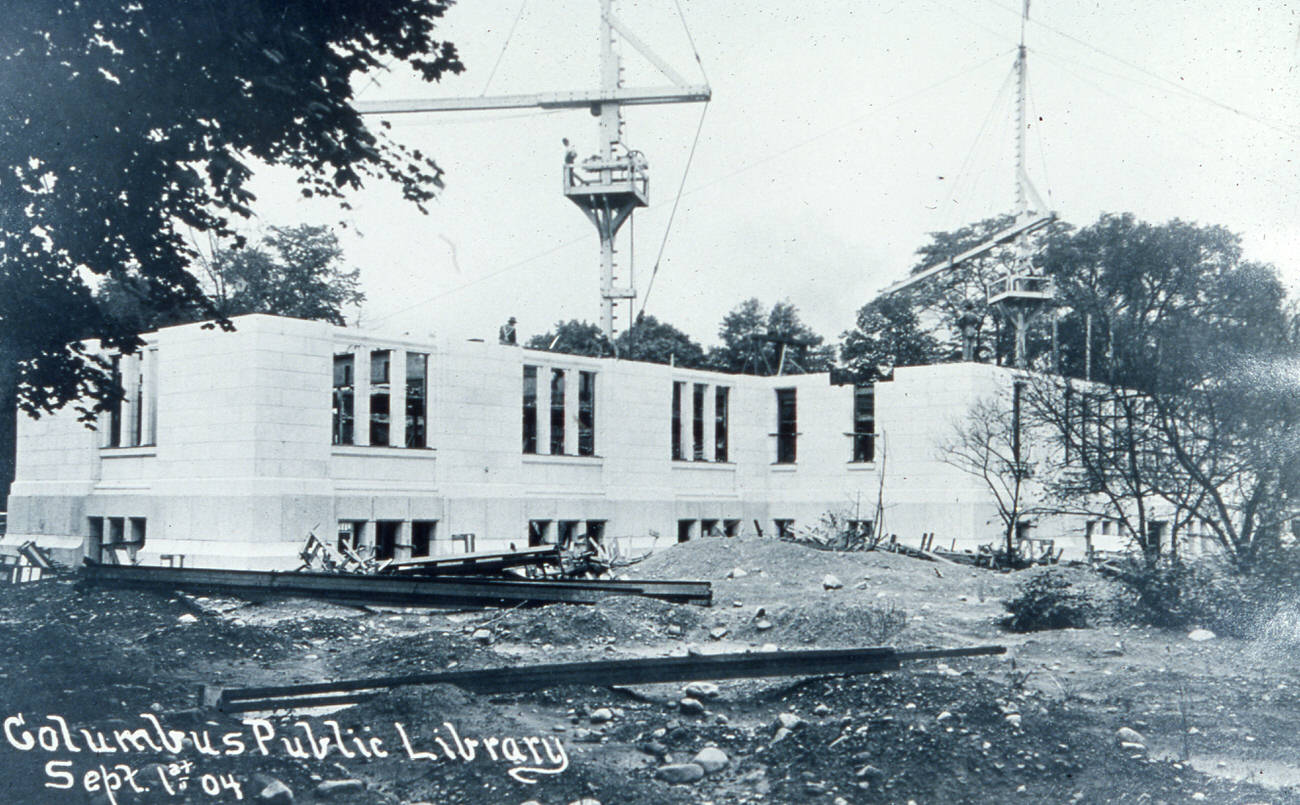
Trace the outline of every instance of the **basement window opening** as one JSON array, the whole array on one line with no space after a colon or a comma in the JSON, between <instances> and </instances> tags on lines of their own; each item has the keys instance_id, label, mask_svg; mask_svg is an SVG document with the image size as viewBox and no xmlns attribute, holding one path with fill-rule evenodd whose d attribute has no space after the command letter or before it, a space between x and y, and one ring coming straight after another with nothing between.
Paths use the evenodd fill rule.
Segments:
<instances>
[{"instance_id":1,"label":"basement window opening","mask_svg":"<svg viewBox=\"0 0 1300 805\"><path fill-rule=\"evenodd\" d=\"M337 547L339 552L354 551L361 545L365 527L367 521L345 520L340 520L338 524Z\"/></svg>"},{"instance_id":2,"label":"basement window opening","mask_svg":"<svg viewBox=\"0 0 1300 805\"><path fill-rule=\"evenodd\" d=\"M793 538L793 530L795 521L792 519L774 519L776 534L778 538L787 539Z\"/></svg>"},{"instance_id":3,"label":"basement window opening","mask_svg":"<svg viewBox=\"0 0 1300 805\"><path fill-rule=\"evenodd\" d=\"M572 520L558 521L557 538L557 544L563 551L573 547L575 539L578 534L578 528L582 525L582 521Z\"/></svg>"},{"instance_id":4,"label":"basement window opening","mask_svg":"<svg viewBox=\"0 0 1300 805\"><path fill-rule=\"evenodd\" d=\"M379 561L395 559L399 531L402 524L400 521L377 521L375 525L375 535L374 558Z\"/></svg>"},{"instance_id":5,"label":"basement window opening","mask_svg":"<svg viewBox=\"0 0 1300 805\"><path fill-rule=\"evenodd\" d=\"M719 527L719 519L702 519L700 527L701 535L707 537L719 537L724 535Z\"/></svg>"},{"instance_id":6,"label":"basement window opening","mask_svg":"<svg viewBox=\"0 0 1300 805\"><path fill-rule=\"evenodd\" d=\"M122 447L122 409L121 402L117 401L110 407L110 419L108 433L108 447ZM122 379L121 356L114 356L111 361L111 388L122 390Z\"/></svg>"},{"instance_id":7,"label":"basement window opening","mask_svg":"<svg viewBox=\"0 0 1300 805\"><path fill-rule=\"evenodd\" d=\"M436 534L437 521L417 521L412 521L411 550L412 557L429 557L431 553Z\"/></svg>"},{"instance_id":8,"label":"basement window opening","mask_svg":"<svg viewBox=\"0 0 1300 805\"><path fill-rule=\"evenodd\" d=\"M723 529L725 537L735 537L739 535L740 528L742 520L737 519L727 519L723 521Z\"/></svg>"},{"instance_id":9,"label":"basement window opening","mask_svg":"<svg viewBox=\"0 0 1300 805\"><path fill-rule=\"evenodd\" d=\"M530 520L528 530L528 547L541 547L549 544L553 544L550 535L550 528L552 521L548 520Z\"/></svg>"},{"instance_id":10,"label":"basement window opening","mask_svg":"<svg viewBox=\"0 0 1300 805\"><path fill-rule=\"evenodd\" d=\"M690 541L694 536L696 521L691 519L680 519L677 524L677 541L681 543Z\"/></svg>"}]
</instances>

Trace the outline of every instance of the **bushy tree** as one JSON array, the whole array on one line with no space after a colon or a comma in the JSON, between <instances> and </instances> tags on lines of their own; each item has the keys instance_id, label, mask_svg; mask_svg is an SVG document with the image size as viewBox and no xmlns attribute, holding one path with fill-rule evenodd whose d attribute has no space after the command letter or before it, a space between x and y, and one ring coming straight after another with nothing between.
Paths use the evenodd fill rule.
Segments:
<instances>
[{"instance_id":1,"label":"bushy tree","mask_svg":"<svg viewBox=\"0 0 1300 805\"><path fill-rule=\"evenodd\" d=\"M598 357L610 354L608 342L599 326L591 322L574 320L557 322L553 329L545 333L534 335L523 345L527 348L562 353Z\"/></svg>"},{"instance_id":2,"label":"bushy tree","mask_svg":"<svg viewBox=\"0 0 1300 805\"><path fill-rule=\"evenodd\" d=\"M235 220L249 217L253 197L248 188L253 161L295 168L303 195L339 198L369 179L394 181L407 199L423 208L442 184L442 172L430 158L371 131L350 104L354 77L402 61L430 81L462 68L453 45L434 39L434 26L449 4L440 0L243 0L184 5L146 0L94 0L76 3L18 3L8 6L0 37L0 84L6 87L4 116L0 116L0 328L19 363L21 408L35 415L81 399L84 416L116 396L106 365L78 342L98 337L108 348L130 350L139 347L130 318L107 316L92 296L97 277L126 282L159 309L198 307L216 314L192 271L197 253L182 234L188 230L238 241Z\"/></svg>"},{"instance_id":3,"label":"bushy tree","mask_svg":"<svg viewBox=\"0 0 1300 805\"><path fill-rule=\"evenodd\" d=\"M625 359L645 361L665 364L672 363L679 366L694 368L702 366L705 360L705 353L702 346L685 333L669 324L658 320L653 315L642 315L632 327L617 336L616 341L619 356Z\"/></svg>"},{"instance_id":4,"label":"bushy tree","mask_svg":"<svg viewBox=\"0 0 1300 805\"><path fill-rule=\"evenodd\" d=\"M780 371L785 374L797 374L827 371L834 364L834 348L823 344L824 339L801 321L796 307L788 301L779 301L768 311L756 297L743 302L725 316L719 328L720 344L709 350L707 361L709 367L725 371L762 375L773 375Z\"/></svg>"}]
</instances>

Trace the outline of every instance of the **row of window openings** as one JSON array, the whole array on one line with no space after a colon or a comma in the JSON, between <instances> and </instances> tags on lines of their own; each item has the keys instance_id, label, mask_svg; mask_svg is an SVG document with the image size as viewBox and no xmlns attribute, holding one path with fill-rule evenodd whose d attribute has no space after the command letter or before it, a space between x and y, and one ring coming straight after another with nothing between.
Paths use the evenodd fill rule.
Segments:
<instances>
[{"instance_id":1,"label":"row of window openings","mask_svg":"<svg viewBox=\"0 0 1300 805\"><path fill-rule=\"evenodd\" d=\"M112 386L121 391L122 397L109 408L108 424L105 442L105 447L125 447L154 446L156 442L157 392L154 380L154 368L157 352L152 349L134 356L114 356L111 361ZM127 385L128 378L134 382Z\"/></svg>"},{"instance_id":2,"label":"row of window openings","mask_svg":"<svg viewBox=\"0 0 1300 805\"><path fill-rule=\"evenodd\" d=\"M125 549L130 559L133 560L146 541L147 519L143 517L89 517L88 521L91 544L90 554L98 561L116 562L116 550Z\"/></svg>"},{"instance_id":3,"label":"row of window openings","mask_svg":"<svg viewBox=\"0 0 1300 805\"><path fill-rule=\"evenodd\" d=\"M526 454L539 454L539 385L542 367L525 365L523 369L522 402L522 451ZM549 409L548 452L552 455L566 455L566 384L568 373L563 369L551 368L549 376ZM596 373L587 371L578 371L578 407L577 456L595 456L595 387Z\"/></svg>"},{"instance_id":4,"label":"row of window openings","mask_svg":"<svg viewBox=\"0 0 1300 805\"><path fill-rule=\"evenodd\" d=\"M436 536L438 520L410 520L410 543L404 545L399 543L403 521L389 521L339 520L337 545L340 552L347 550L355 552L361 549L373 550L373 557L379 561L396 559L399 548L409 549L409 557L416 558L431 556ZM471 553L475 551L475 534L452 534L449 542L452 554ZM367 528L372 528L373 534L367 534Z\"/></svg>"},{"instance_id":5,"label":"row of window openings","mask_svg":"<svg viewBox=\"0 0 1300 805\"><path fill-rule=\"evenodd\" d=\"M403 446L410 448L424 448L428 446L427 412L427 388L428 354L405 351L405 384L401 399L396 400L396 411L404 411L405 424ZM375 446L392 446L393 435L391 425L394 409L394 398L391 381L392 350L375 350L370 353L370 365L368 439L364 444ZM356 356L352 354L334 355L332 407L333 416L332 441L334 445L356 445L355 376Z\"/></svg>"},{"instance_id":6,"label":"row of window openings","mask_svg":"<svg viewBox=\"0 0 1300 805\"><path fill-rule=\"evenodd\" d=\"M575 545L584 541L591 545L599 545L604 541L606 520L557 520L535 519L528 522L528 547L540 547L554 545L564 550L568 550Z\"/></svg>"},{"instance_id":7,"label":"row of window openings","mask_svg":"<svg viewBox=\"0 0 1300 805\"><path fill-rule=\"evenodd\" d=\"M851 438L852 463L869 463L875 460L875 406L874 385L855 385L853 400L853 431L847 434ZM773 435L776 439L776 464L794 464L797 460L797 441L800 434L797 427L797 390L793 388L776 389L777 417L777 430Z\"/></svg>"},{"instance_id":8,"label":"row of window openings","mask_svg":"<svg viewBox=\"0 0 1300 805\"><path fill-rule=\"evenodd\" d=\"M713 434L713 461L723 463L729 461L729 417L730 387L716 386L714 391ZM690 461L708 461L705 445L707 384L695 383L692 387L692 411L691 449ZM684 448L682 411L687 382L678 381L673 384L671 428L671 458L676 461L688 461Z\"/></svg>"}]
</instances>

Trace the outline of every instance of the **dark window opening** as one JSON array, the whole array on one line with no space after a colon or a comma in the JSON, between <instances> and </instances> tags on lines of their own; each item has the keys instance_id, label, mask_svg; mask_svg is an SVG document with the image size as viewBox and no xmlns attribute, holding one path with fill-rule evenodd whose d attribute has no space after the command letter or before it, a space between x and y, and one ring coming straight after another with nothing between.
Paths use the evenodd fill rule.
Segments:
<instances>
[{"instance_id":1,"label":"dark window opening","mask_svg":"<svg viewBox=\"0 0 1300 805\"><path fill-rule=\"evenodd\" d=\"M678 520L677 529L677 540L680 544L691 540L694 534L695 520L686 519L684 520Z\"/></svg>"},{"instance_id":2,"label":"dark window opening","mask_svg":"<svg viewBox=\"0 0 1300 805\"><path fill-rule=\"evenodd\" d=\"M700 532L702 537L713 537L724 536L719 526L719 520L715 519L704 519L700 521Z\"/></svg>"},{"instance_id":3,"label":"dark window opening","mask_svg":"<svg viewBox=\"0 0 1300 805\"><path fill-rule=\"evenodd\" d=\"M143 445L145 441L144 426L145 378L143 370L143 360L136 360L137 369L133 400L130 445L135 446Z\"/></svg>"},{"instance_id":4,"label":"dark window opening","mask_svg":"<svg viewBox=\"0 0 1300 805\"><path fill-rule=\"evenodd\" d=\"M587 534L587 538L592 546L603 544L605 535L606 521L602 520L586 520Z\"/></svg>"},{"instance_id":5,"label":"dark window opening","mask_svg":"<svg viewBox=\"0 0 1300 805\"><path fill-rule=\"evenodd\" d=\"M146 537L146 518L133 517L129 519L129 527L130 531L128 543L132 545L137 549L144 545Z\"/></svg>"},{"instance_id":6,"label":"dark window opening","mask_svg":"<svg viewBox=\"0 0 1300 805\"><path fill-rule=\"evenodd\" d=\"M869 537L873 534L874 524L873 520L855 520L851 519L847 521L847 527L850 534L859 537Z\"/></svg>"},{"instance_id":7,"label":"dark window opening","mask_svg":"<svg viewBox=\"0 0 1300 805\"><path fill-rule=\"evenodd\" d=\"M853 462L858 463L873 462L875 456L874 385L855 385L853 405Z\"/></svg>"},{"instance_id":8,"label":"dark window opening","mask_svg":"<svg viewBox=\"0 0 1300 805\"><path fill-rule=\"evenodd\" d=\"M715 406L714 461L719 462L728 462L729 391L729 387L716 387L715 392Z\"/></svg>"},{"instance_id":9,"label":"dark window opening","mask_svg":"<svg viewBox=\"0 0 1300 805\"><path fill-rule=\"evenodd\" d=\"M341 553L347 551L355 551L361 544L365 526L365 521L339 521L338 526L337 548Z\"/></svg>"},{"instance_id":10,"label":"dark window opening","mask_svg":"<svg viewBox=\"0 0 1300 805\"><path fill-rule=\"evenodd\" d=\"M104 519L101 517L88 517L89 533L89 542L87 548L87 556L96 561L102 562L104 559L102 551L104 544Z\"/></svg>"},{"instance_id":11,"label":"dark window opening","mask_svg":"<svg viewBox=\"0 0 1300 805\"><path fill-rule=\"evenodd\" d=\"M374 558L381 561L394 559L396 555L397 540L401 525L400 521L377 521L375 529L375 539Z\"/></svg>"},{"instance_id":12,"label":"dark window opening","mask_svg":"<svg viewBox=\"0 0 1300 805\"><path fill-rule=\"evenodd\" d=\"M704 440L704 407L707 385L698 383L693 385L692 414L692 456L695 461L705 461Z\"/></svg>"},{"instance_id":13,"label":"dark window opening","mask_svg":"<svg viewBox=\"0 0 1300 805\"><path fill-rule=\"evenodd\" d=\"M390 445L390 370L391 350L376 350L371 352L370 423L370 445L385 446Z\"/></svg>"},{"instance_id":14,"label":"dark window opening","mask_svg":"<svg viewBox=\"0 0 1300 805\"><path fill-rule=\"evenodd\" d=\"M122 445L122 413L120 401L115 401L110 408L109 447L118 447ZM111 376L112 388L121 391L122 385L121 360L120 356L113 356L111 364Z\"/></svg>"},{"instance_id":15,"label":"dark window opening","mask_svg":"<svg viewBox=\"0 0 1300 805\"><path fill-rule=\"evenodd\" d=\"M410 352L406 354L405 427L405 447L423 448L428 446L427 425L427 368L428 358L427 354Z\"/></svg>"},{"instance_id":16,"label":"dark window opening","mask_svg":"<svg viewBox=\"0 0 1300 805\"><path fill-rule=\"evenodd\" d=\"M735 537L739 535L741 520L737 519L728 519L723 521L723 527L724 535L728 537Z\"/></svg>"},{"instance_id":17,"label":"dark window opening","mask_svg":"<svg viewBox=\"0 0 1300 805\"><path fill-rule=\"evenodd\" d=\"M335 355L333 366L333 393L332 398L333 420L332 443L336 445L349 445L354 443L354 355Z\"/></svg>"},{"instance_id":18,"label":"dark window opening","mask_svg":"<svg viewBox=\"0 0 1300 805\"><path fill-rule=\"evenodd\" d=\"M595 456L595 372L579 371L578 452L580 456Z\"/></svg>"},{"instance_id":19,"label":"dark window opening","mask_svg":"<svg viewBox=\"0 0 1300 805\"><path fill-rule=\"evenodd\" d=\"M682 440L682 425L681 408L685 385L685 382L673 382L671 421L671 449L672 459L676 461L684 460Z\"/></svg>"},{"instance_id":20,"label":"dark window opening","mask_svg":"<svg viewBox=\"0 0 1300 805\"><path fill-rule=\"evenodd\" d=\"M776 390L778 415L777 430L777 450L776 463L783 464L790 464L795 463L797 458L796 447L797 436L796 395L796 390L792 388Z\"/></svg>"},{"instance_id":21,"label":"dark window opening","mask_svg":"<svg viewBox=\"0 0 1300 805\"><path fill-rule=\"evenodd\" d=\"M794 519L774 519L777 538L793 538Z\"/></svg>"},{"instance_id":22,"label":"dark window opening","mask_svg":"<svg viewBox=\"0 0 1300 805\"><path fill-rule=\"evenodd\" d=\"M537 422L538 366L523 366L523 395L522 399L523 421L523 453L528 454L537 454Z\"/></svg>"},{"instance_id":23,"label":"dark window opening","mask_svg":"<svg viewBox=\"0 0 1300 805\"><path fill-rule=\"evenodd\" d=\"M575 539L578 535L578 528L582 525L582 521L570 520L559 521L557 525L557 544L559 548L566 550L574 546Z\"/></svg>"},{"instance_id":24,"label":"dark window opening","mask_svg":"<svg viewBox=\"0 0 1300 805\"><path fill-rule=\"evenodd\" d=\"M528 543L529 547L539 547L552 544L550 536L550 528L552 520L530 520L528 534Z\"/></svg>"},{"instance_id":25,"label":"dark window opening","mask_svg":"<svg viewBox=\"0 0 1300 805\"><path fill-rule=\"evenodd\" d=\"M560 369L552 369L550 387L551 392L550 403L550 454L555 455L563 455L565 451L565 371Z\"/></svg>"},{"instance_id":26,"label":"dark window opening","mask_svg":"<svg viewBox=\"0 0 1300 805\"><path fill-rule=\"evenodd\" d=\"M437 521L413 521L412 526L412 533L411 556L416 557L430 557L436 533Z\"/></svg>"}]
</instances>

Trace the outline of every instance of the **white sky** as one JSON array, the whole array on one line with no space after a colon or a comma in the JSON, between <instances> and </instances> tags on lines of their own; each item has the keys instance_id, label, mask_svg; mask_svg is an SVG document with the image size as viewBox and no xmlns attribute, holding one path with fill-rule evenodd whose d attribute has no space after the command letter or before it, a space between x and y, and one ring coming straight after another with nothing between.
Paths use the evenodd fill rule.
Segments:
<instances>
[{"instance_id":1,"label":"white sky","mask_svg":"<svg viewBox=\"0 0 1300 805\"><path fill-rule=\"evenodd\" d=\"M746 297L794 302L810 325L831 340L853 324L855 311L876 291L904 275L928 232L948 229L1011 209L1011 132L1010 75L1020 25L1018 0L898 0L894 2L680 0L714 94L646 311L710 344L723 315ZM1247 257L1275 263L1294 291L1300 288L1300 12L1283 0L1247 4L1200 0L1135 3L1035 0L1028 30L1030 107L1029 170L1039 190L1066 222L1086 226L1102 212L1130 212L1155 223L1175 218L1226 226L1243 235ZM354 210L299 199L287 173L265 171L254 185L265 224L339 223L348 261L361 268L367 294L361 325L378 330L491 338L507 316L516 315L524 338L568 318L599 320L598 241L584 215L561 195L562 137L569 136L583 156L595 150L596 120L585 111L514 111L396 116L393 136L434 156L446 171L447 189L425 217L387 186L369 188L351 199ZM529 0L487 94L594 88L597 84L598 0ZM621 262L633 255L638 289L644 293L703 106L689 104L628 108L625 140L650 160L651 207L636 213L634 247L625 224L619 242ZM521 1L467 2L450 9L441 35L457 43L468 71L432 87L394 72L363 83L362 100L481 95ZM673 0L617 0L616 13L690 81L700 78ZM656 86L668 83L630 47L624 47L627 86Z\"/></svg>"}]
</instances>

